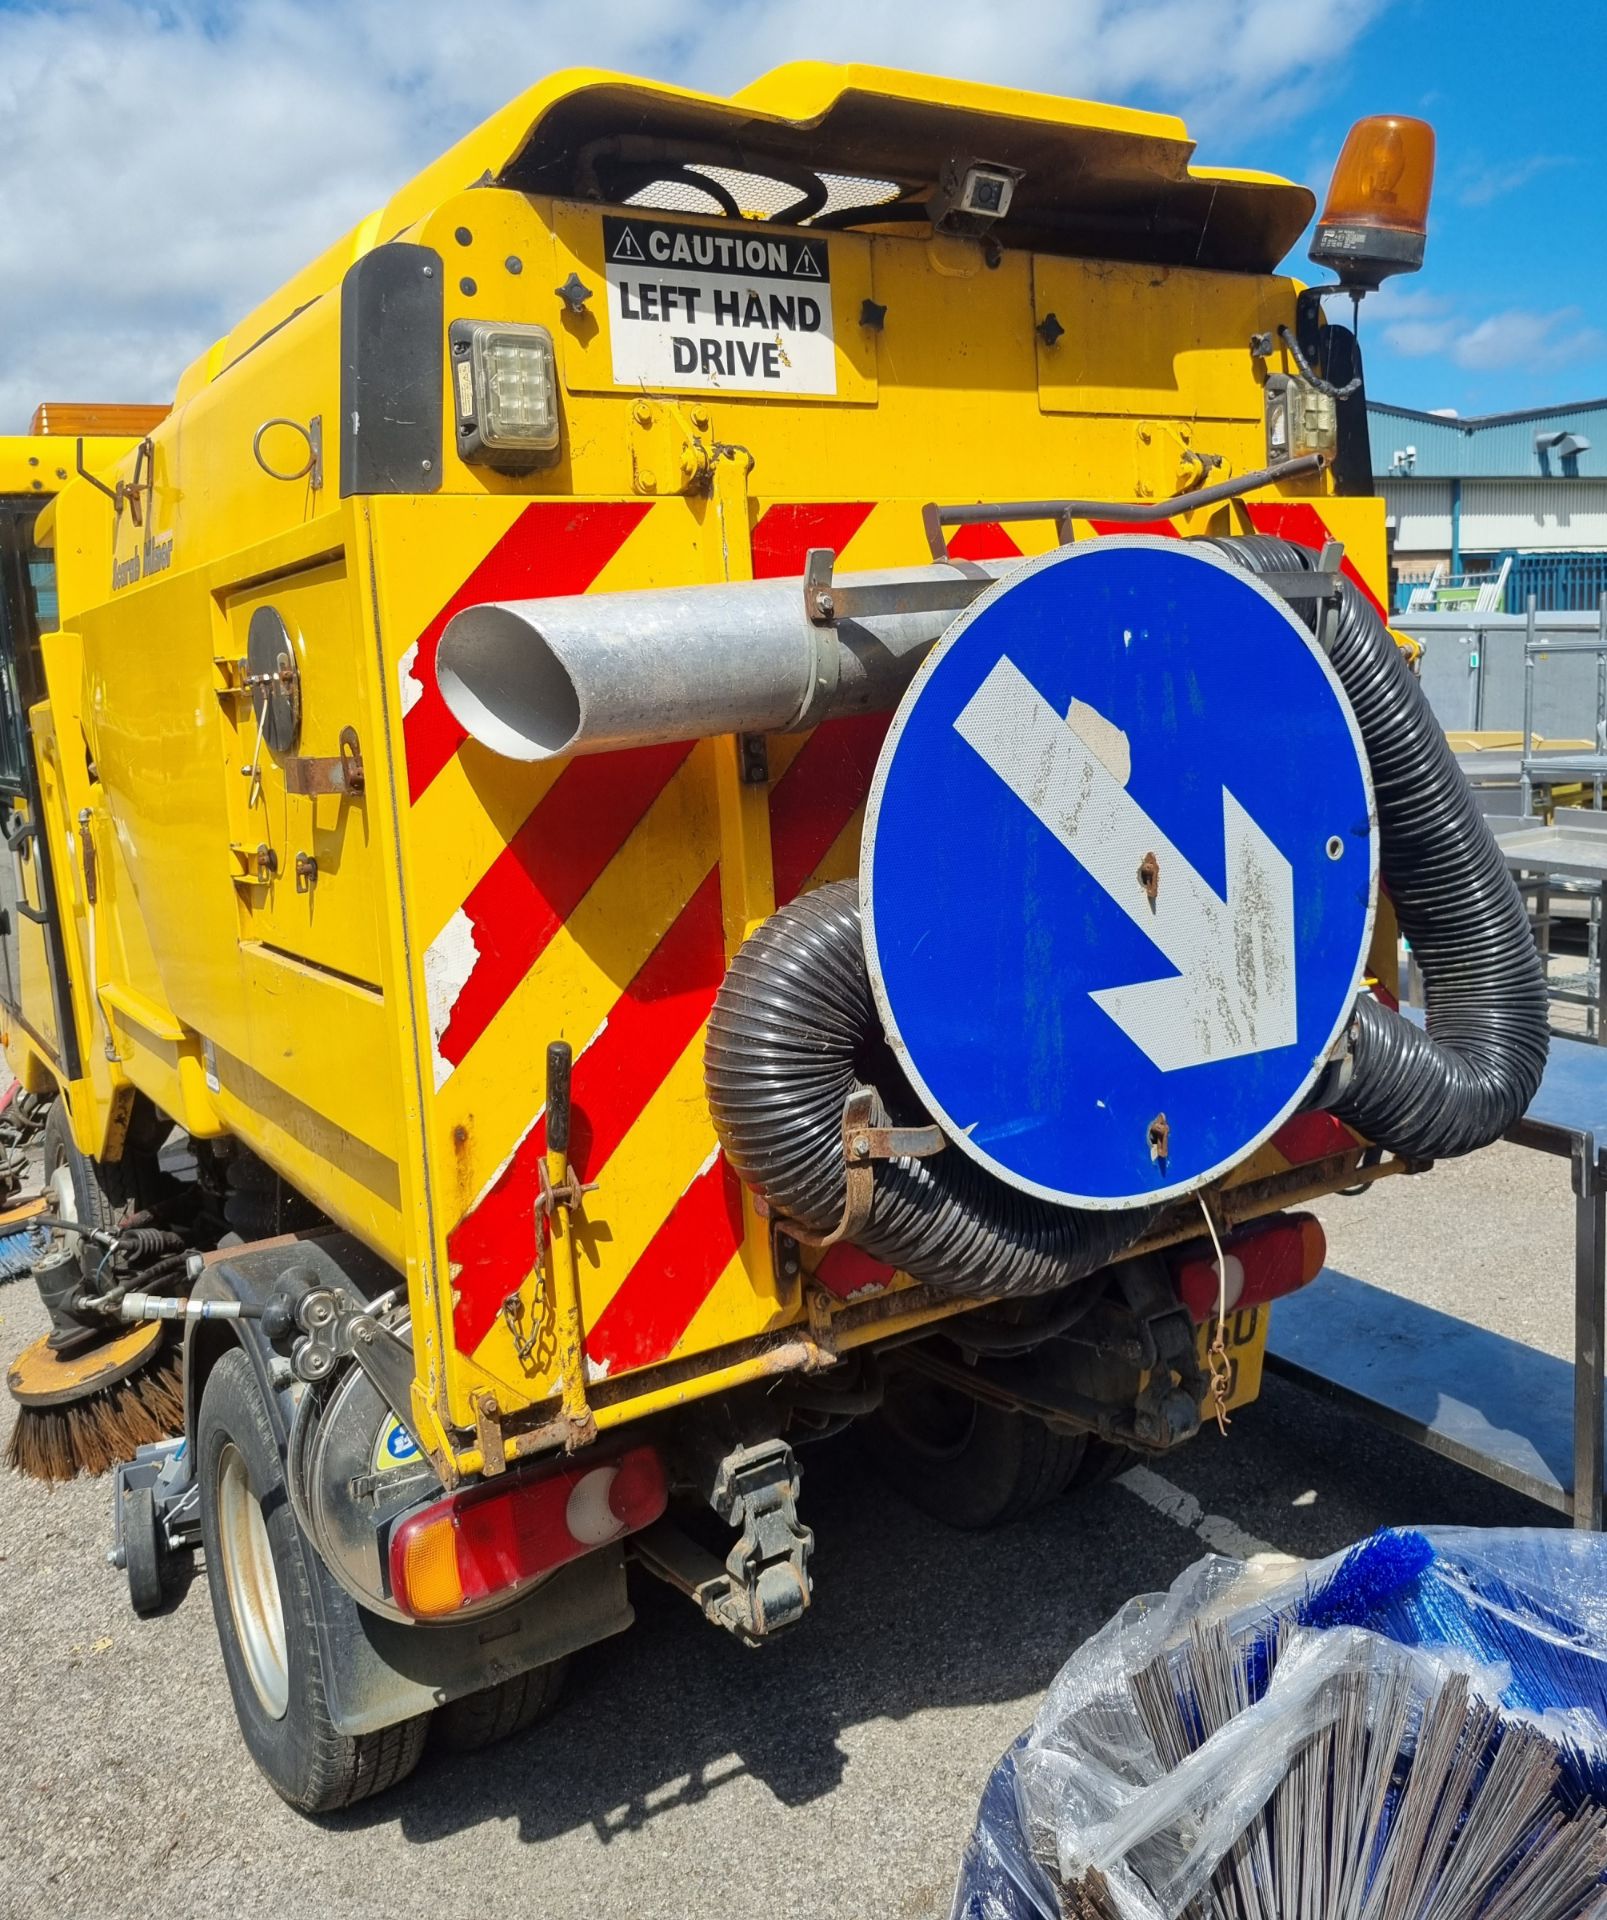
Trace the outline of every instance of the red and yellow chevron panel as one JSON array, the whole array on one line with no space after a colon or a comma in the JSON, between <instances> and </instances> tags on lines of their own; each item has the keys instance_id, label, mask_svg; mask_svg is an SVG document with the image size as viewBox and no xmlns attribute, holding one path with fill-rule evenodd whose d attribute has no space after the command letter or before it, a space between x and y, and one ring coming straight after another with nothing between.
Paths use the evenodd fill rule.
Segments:
<instances>
[{"instance_id":1,"label":"red and yellow chevron panel","mask_svg":"<svg viewBox=\"0 0 1607 1920\"><path fill-rule=\"evenodd\" d=\"M596 1183L579 1226L586 1361L593 1380L741 1341L794 1317L800 1302L771 1273L766 1242L719 1150L701 1093L703 1032L729 958L731 876L722 870L720 742L681 743L534 767L500 760L464 738L435 688L433 653L451 613L478 600L616 590L721 577L706 504L678 498L656 502L477 503L471 514L439 502L425 532L397 510L382 536L411 569L410 618L388 609L401 701L409 804L403 838L428 1021L425 1087L451 1400L461 1421L474 1385L490 1383L504 1412L555 1393L553 1341L537 1339L546 1305L538 1297L536 1202L546 1142L541 1077L547 1043L562 1037L574 1049L571 1158L581 1179ZM856 869L863 809L889 715L846 719L770 743L767 862L774 905ZM913 560L922 552L918 502L773 502L751 521L751 567L758 578L801 574L810 547L831 547L846 570ZM962 528L950 546L956 558L990 559L1046 550L1054 530L1042 524ZM1255 525L1317 547L1331 523L1305 502L1253 509ZM841 1269L823 1277L845 1297L888 1279L841 1248ZM405 513L422 521L432 503L406 502Z\"/></svg>"}]
</instances>

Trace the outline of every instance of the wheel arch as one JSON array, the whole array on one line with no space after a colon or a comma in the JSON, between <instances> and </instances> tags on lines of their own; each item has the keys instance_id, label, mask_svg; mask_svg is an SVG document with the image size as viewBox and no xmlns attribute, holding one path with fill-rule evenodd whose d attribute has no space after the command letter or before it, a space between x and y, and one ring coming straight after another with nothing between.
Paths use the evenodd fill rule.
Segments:
<instances>
[{"instance_id":1,"label":"wheel arch","mask_svg":"<svg viewBox=\"0 0 1607 1920\"><path fill-rule=\"evenodd\" d=\"M186 1327L183 1368L184 1388L185 1434L192 1445L195 1439L200 1406L208 1378L225 1355L236 1348L265 1344L241 1336L235 1323L224 1321L196 1321ZM208 1288L207 1297L229 1297L226 1289L219 1288L215 1294ZM265 1364L259 1371L266 1387L267 1375ZM281 1437L281 1452L285 1443Z\"/></svg>"},{"instance_id":2,"label":"wheel arch","mask_svg":"<svg viewBox=\"0 0 1607 1920\"><path fill-rule=\"evenodd\" d=\"M616 1545L588 1553L494 1615L496 1631L489 1634L486 1619L418 1625L394 1622L361 1608L336 1580L298 1524L331 1719L343 1735L365 1735L505 1678L553 1661L627 1628L634 1617L626 1589L623 1551ZM290 1266L318 1263L328 1279L332 1263L351 1290L367 1299L394 1281L394 1272L350 1235L336 1232L229 1247L209 1257L193 1290L193 1296L261 1305ZM205 1381L237 1346L249 1355L282 1461L287 1453L294 1406L281 1361L253 1319L188 1322L185 1349L186 1432L194 1448Z\"/></svg>"}]
</instances>

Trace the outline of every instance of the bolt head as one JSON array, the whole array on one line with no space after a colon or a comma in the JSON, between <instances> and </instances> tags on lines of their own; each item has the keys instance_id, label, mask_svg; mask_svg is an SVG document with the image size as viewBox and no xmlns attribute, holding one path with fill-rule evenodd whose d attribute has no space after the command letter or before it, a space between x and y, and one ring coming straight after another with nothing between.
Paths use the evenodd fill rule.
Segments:
<instances>
[{"instance_id":1,"label":"bolt head","mask_svg":"<svg viewBox=\"0 0 1607 1920\"><path fill-rule=\"evenodd\" d=\"M644 428L651 425L653 416L650 404L644 400L635 403L633 410L633 417L636 423Z\"/></svg>"}]
</instances>

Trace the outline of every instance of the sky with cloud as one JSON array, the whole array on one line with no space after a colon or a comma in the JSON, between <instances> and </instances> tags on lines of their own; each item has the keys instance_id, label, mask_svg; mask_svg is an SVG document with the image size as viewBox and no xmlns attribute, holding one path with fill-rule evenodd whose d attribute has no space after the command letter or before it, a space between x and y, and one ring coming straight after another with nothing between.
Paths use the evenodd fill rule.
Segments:
<instances>
[{"instance_id":1,"label":"sky with cloud","mask_svg":"<svg viewBox=\"0 0 1607 1920\"><path fill-rule=\"evenodd\" d=\"M50 0L0 1L0 431L20 429L40 398L166 399L185 361L458 136L543 73L572 64L605 66L725 92L787 58L862 59L1182 112L1206 161L1269 167L1321 190L1348 123L1364 111L1422 113L1440 130L1439 177L1426 270L1362 307L1370 392L1381 400L1474 413L1607 393L1607 255L1599 207L1601 77L1607 54L1607 0L1103 0L1017 0L1013 8L960 0L658 0L477 0L447 8L435 0Z\"/></svg>"}]
</instances>

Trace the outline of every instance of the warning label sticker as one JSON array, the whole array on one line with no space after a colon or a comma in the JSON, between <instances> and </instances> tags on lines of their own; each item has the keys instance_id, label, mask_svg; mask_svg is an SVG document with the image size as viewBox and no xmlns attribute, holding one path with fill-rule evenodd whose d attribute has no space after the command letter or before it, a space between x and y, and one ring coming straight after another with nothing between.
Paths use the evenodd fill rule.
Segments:
<instances>
[{"instance_id":1,"label":"warning label sticker","mask_svg":"<svg viewBox=\"0 0 1607 1920\"><path fill-rule=\"evenodd\" d=\"M419 1448L406 1429L394 1415L390 1415L381 1428L376 1441L372 1464L372 1471L382 1472L413 1464L422 1458Z\"/></svg>"},{"instance_id":2,"label":"warning label sticker","mask_svg":"<svg viewBox=\"0 0 1607 1920\"><path fill-rule=\"evenodd\" d=\"M604 215L602 224L615 384L656 388L835 394L837 390L836 357L832 338L828 248L824 241L768 233L757 223L723 227L692 226Z\"/></svg>"}]
</instances>

